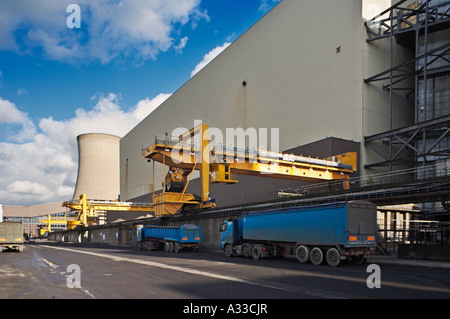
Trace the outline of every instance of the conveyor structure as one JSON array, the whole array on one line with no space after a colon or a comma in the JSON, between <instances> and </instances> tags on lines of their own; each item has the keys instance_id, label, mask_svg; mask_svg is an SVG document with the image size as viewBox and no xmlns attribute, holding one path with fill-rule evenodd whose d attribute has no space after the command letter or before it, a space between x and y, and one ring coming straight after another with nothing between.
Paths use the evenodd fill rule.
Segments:
<instances>
[{"instance_id":1,"label":"conveyor structure","mask_svg":"<svg viewBox=\"0 0 450 319\"><path fill-rule=\"evenodd\" d=\"M199 209L216 207L210 198L209 189L209 183L220 183L233 184L237 182L235 174L261 176L271 178L286 179L304 181L330 181L343 180L344 189L349 189L348 179L350 175L356 171L357 163L356 153L352 152L338 155L325 159L320 159L268 151L266 150L224 146L210 142L208 129L208 125L202 123L183 134L175 141L171 139L160 140L156 138L154 144L146 148L142 155L150 161L162 163L165 171L165 166L170 166L163 182L163 193L154 195L155 217L172 216L182 208ZM186 194L186 189L192 174L196 170L200 170L201 188L201 198L196 198L191 194Z\"/></svg>"}]
</instances>

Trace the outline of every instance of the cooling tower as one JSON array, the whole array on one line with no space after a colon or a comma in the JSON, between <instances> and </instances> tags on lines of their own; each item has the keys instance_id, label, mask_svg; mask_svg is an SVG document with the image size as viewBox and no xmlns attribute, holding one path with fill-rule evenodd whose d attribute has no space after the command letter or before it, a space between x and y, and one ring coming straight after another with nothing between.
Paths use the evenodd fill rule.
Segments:
<instances>
[{"instance_id":1,"label":"cooling tower","mask_svg":"<svg viewBox=\"0 0 450 319\"><path fill-rule=\"evenodd\" d=\"M88 199L109 200L117 200L120 192L119 155L119 143L121 138L117 136L106 134L96 134L85 134L77 136L79 157L78 166L78 174L76 186L73 199L77 200L81 194L85 193Z\"/></svg>"}]
</instances>

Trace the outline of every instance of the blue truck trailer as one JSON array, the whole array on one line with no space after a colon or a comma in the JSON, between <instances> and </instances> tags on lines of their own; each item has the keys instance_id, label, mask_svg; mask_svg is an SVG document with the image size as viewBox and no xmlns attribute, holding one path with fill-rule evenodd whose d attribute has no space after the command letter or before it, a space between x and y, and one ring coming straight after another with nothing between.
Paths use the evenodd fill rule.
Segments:
<instances>
[{"instance_id":1,"label":"blue truck trailer","mask_svg":"<svg viewBox=\"0 0 450 319\"><path fill-rule=\"evenodd\" d=\"M179 227L163 226L149 225L139 229L137 237L137 248L141 250L154 250L162 248L167 252L173 252L177 253L181 250L188 250L197 251L199 243L201 242L201 227L194 225L184 225Z\"/></svg>"},{"instance_id":2,"label":"blue truck trailer","mask_svg":"<svg viewBox=\"0 0 450 319\"><path fill-rule=\"evenodd\" d=\"M338 266L340 262L345 260L360 264L365 262L370 251L377 243L377 205L364 201L352 201L327 204L280 209L258 212L243 213L243 218L227 220L220 225L221 239L221 246L226 256L240 255L246 257L251 257L256 260L263 257L295 255L298 261L302 263L310 262L316 265L322 264L325 260L330 266Z\"/></svg>"}]
</instances>

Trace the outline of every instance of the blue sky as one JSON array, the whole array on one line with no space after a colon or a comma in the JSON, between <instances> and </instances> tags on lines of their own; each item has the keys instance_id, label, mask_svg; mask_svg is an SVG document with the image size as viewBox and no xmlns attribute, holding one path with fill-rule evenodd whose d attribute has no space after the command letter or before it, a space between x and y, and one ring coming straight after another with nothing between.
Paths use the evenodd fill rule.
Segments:
<instances>
[{"instance_id":1,"label":"blue sky","mask_svg":"<svg viewBox=\"0 0 450 319\"><path fill-rule=\"evenodd\" d=\"M168 97L189 80L194 73L235 40L277 4L279 0L86 0L0 0L0 205L31 205L68 200L73 194L77 170L76 135L93 132L124 135ZM79 4L81 28L67 28L67 18L73 13L66 10L70 4Z\"/></svg>"}]
</instances>

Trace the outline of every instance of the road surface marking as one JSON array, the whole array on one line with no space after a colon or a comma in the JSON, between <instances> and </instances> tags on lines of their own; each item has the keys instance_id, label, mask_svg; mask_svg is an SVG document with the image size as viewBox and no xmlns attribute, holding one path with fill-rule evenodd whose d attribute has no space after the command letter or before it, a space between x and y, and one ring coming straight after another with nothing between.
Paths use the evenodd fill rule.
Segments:
<instances>
[{"instance_id":1,"label":"road surface marking","mask_svg":"<svg viewBox=\"0 0 450 319\"><path fill-rule=\"evenodd\" d=\"M54 273L53 269L54 270L55 270L61 266L56 264L55 264L51 262L46 259L41 257L35 253L36 256L43 261L49 266L52 268L52 273ZM90 292L87 289L81 288L81 291L86 294L90 297L94 299L96 299L96 297ZM68 277L67 272L61 271L60 274L64 275L67 277Z\"/></svg>"},{"instance_id":2,"label":"road surface marking","mask_svg":"<svg viewBox=\"0 0 450 319\"><path fill-rule=\"evenodd\" d=\"M4 276L11 277L16 276L21 277L25 277L25 274L19 272L19 270L11 268L3 267L1 268L0 269L0 277Z\"/></svg>"},{"instance_id":3,"label":"road surface marking","mask_svg":"<svg viewBox=\"0 0 450 319\"><path fill-rule=\"evenodd\" d=\"M58 266L60 265L54 264L46 259L38 256L39 258L52 268L55 269L61 266Z\"/></svg>"},{"instance_id":4,"label":"road surface marking","mask_svg":"<svg viewBox=\"0 0 450 319\"><path fill-rule=\"evenodd\" d=\"M218 279L236 282L241 283L273 289L286 291L290 291L283 288L254 282L231 276L217 274L209 272L202 271L194 269L165 264L157 262L148 261L140 259L134 259L121 257L99 253L83 251L67 248L58 247L50 246L46 246L49 248L60 250L68 251L90 255L99 257L106 258L119 262L129 262L149 266L172 270L201 276Z\"/></svg>"}]
</instances>

